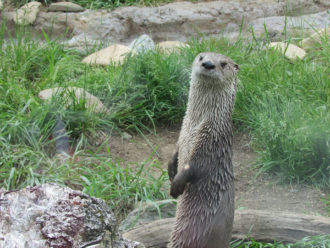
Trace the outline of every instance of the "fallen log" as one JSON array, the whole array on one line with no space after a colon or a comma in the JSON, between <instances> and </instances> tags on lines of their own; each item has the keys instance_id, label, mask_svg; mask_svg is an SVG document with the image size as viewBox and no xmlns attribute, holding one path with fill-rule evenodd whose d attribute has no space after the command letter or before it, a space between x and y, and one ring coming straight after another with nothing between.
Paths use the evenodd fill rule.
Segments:
<instances>
[{"instance_id":1,"label":"fallen log","mask_svg":"<svg viewBox=\"0 0 330 248\"><path fill-rule=\"evenodd\" d=\"M330 234L330 218L325 217L283 212L272 212L260 210L236 210L234 224L232 239L243 239L250 237L257 241L280 241L293 243L298 241L305 237L326 234ZM159 248L166 247L169 240L171 231L174 224L175 218L168 218L150 222L150 223L136 227L125 232L123 236L128 239L138 241L144 244L148 248Z\"/></svg>"}]
</instances>

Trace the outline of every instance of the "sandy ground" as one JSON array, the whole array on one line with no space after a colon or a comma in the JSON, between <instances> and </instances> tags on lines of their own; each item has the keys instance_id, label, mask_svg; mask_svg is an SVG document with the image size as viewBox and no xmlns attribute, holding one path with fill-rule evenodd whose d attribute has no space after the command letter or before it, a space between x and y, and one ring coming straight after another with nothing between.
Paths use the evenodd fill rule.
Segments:
<instances>
[{"instance_id":1,"label":"sandy ground","mask_svg":"<svg viewBox=\"0 0 330 248\"><path fill-rule=\"evenodd\" d=\"M266 174L264 174L255 178L257 170L255 165L256 163L257 155L250 147L250 139L246 134L238 133L234 133L234 145L233 149L234 157L233 161L234 165L236 196L236 209L248 209L284 211L307 214L328 216L325 206L320 199L325 196L325 192L320 189L311 186L301 185L297 185L279 184L276 179ZM131 139L123 138L119 135L113 135L109 140L109 150L112 157L124 161L133 167L140 163L149 159L149 162L156 158L160 163L162 168L167 168L167 162L171 157L175 148L175 145L179 135L179 128L162 128L157 131L157 135L149 134L145 135L146 139L137 134L132 134ZM153 153L154 148L158 153ZM169 190L169 181L167 187Z\"/></svg>"}]
</instances>

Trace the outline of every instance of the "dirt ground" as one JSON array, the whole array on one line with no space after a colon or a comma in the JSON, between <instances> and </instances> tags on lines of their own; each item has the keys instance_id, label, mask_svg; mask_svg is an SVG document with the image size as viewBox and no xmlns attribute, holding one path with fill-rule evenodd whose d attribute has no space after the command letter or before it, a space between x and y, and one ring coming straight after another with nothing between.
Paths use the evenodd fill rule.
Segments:
<instances>
[{"instance_id":1,"label":"dirt ground","mask_svg":"<svg viewBox=\"0 0 330 248\"><path fill-rule=\"evenodd\" d=\"M257 155L250 147L250 139L248 135L236 132L234 135L234 144L233 151L234 155L233 162L234 166L236 194L235 199L236 209L250 209L263 210L282 211L316 215L328 216L325 206L320 199L324 197L326 193L319 189L311 186L297 185L285 185L277 183L275 179L266 174L264 174L255 178L257 170L255 166ZM147 160L152 155L152 160L157 159L161 164L162 168L167 168L167 162L171 157L174 150L179 134L179 128L163 128L156 131L158 135L148 134L145 135L146 139L137 134L124 138L119 135L113 135L109 141L109 145L111 156L116 159L120 159L132 166L136 166L136 164ZM152 152L154 148L158 154Z\"/></svg>"}]
</instances>

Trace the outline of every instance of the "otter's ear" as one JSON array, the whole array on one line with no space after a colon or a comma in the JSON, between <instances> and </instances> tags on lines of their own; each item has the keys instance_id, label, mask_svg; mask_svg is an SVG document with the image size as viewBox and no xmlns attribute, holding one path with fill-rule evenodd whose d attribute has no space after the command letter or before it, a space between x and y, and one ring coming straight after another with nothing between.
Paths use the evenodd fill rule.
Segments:
<instances>
[{"instance_id":1,"label":"otter's ear","mask_svg":"<svg viewBox=\"0 0 330 248\"><path fill-rule=\"evenodd\" d=\"M234 63L234 67L237 73L239 70L240 69L238 64Z\"/></svg>"}]
</instances>

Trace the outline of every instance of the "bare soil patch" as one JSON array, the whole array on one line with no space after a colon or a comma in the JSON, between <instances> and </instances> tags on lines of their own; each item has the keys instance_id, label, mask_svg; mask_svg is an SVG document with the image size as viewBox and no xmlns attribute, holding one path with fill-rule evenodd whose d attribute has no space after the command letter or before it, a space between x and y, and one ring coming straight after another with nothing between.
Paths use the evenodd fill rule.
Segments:
<instances>
[{"instance_id":1,"label":"bare soil patch","mask_svg":"<svg viewBox=\"0 0 330 248\"><path fill-rule=\"evenodd\" d=\"M234 157L233 161L234 165L236 194L236 209L253 209L258 210L281 211L317 215L328 216L325 204L320 201L325 196L325 192L321 189L312 186L302 185L291 185L278 183L276 179L266 174L263 174L255 178L258 169L256 167L257 155L250 147L251 140L247 134L236 132L234 135L234 145L233 149ZM132 134L132 139L123 139L119 134L114 134L109 140L109 149L111 156L115 159L123 161L133 167L142 162L157 159L160 163L162 168L166 169L168 160L170 159L174 151L180 130L179 126L174 128L159 128L156 135L152 134L145 134L145 138L138 134ZM155 175L160 172L155 170ZM169 190L169 181L167 187Z\"/></svg>"}]
</instances>

